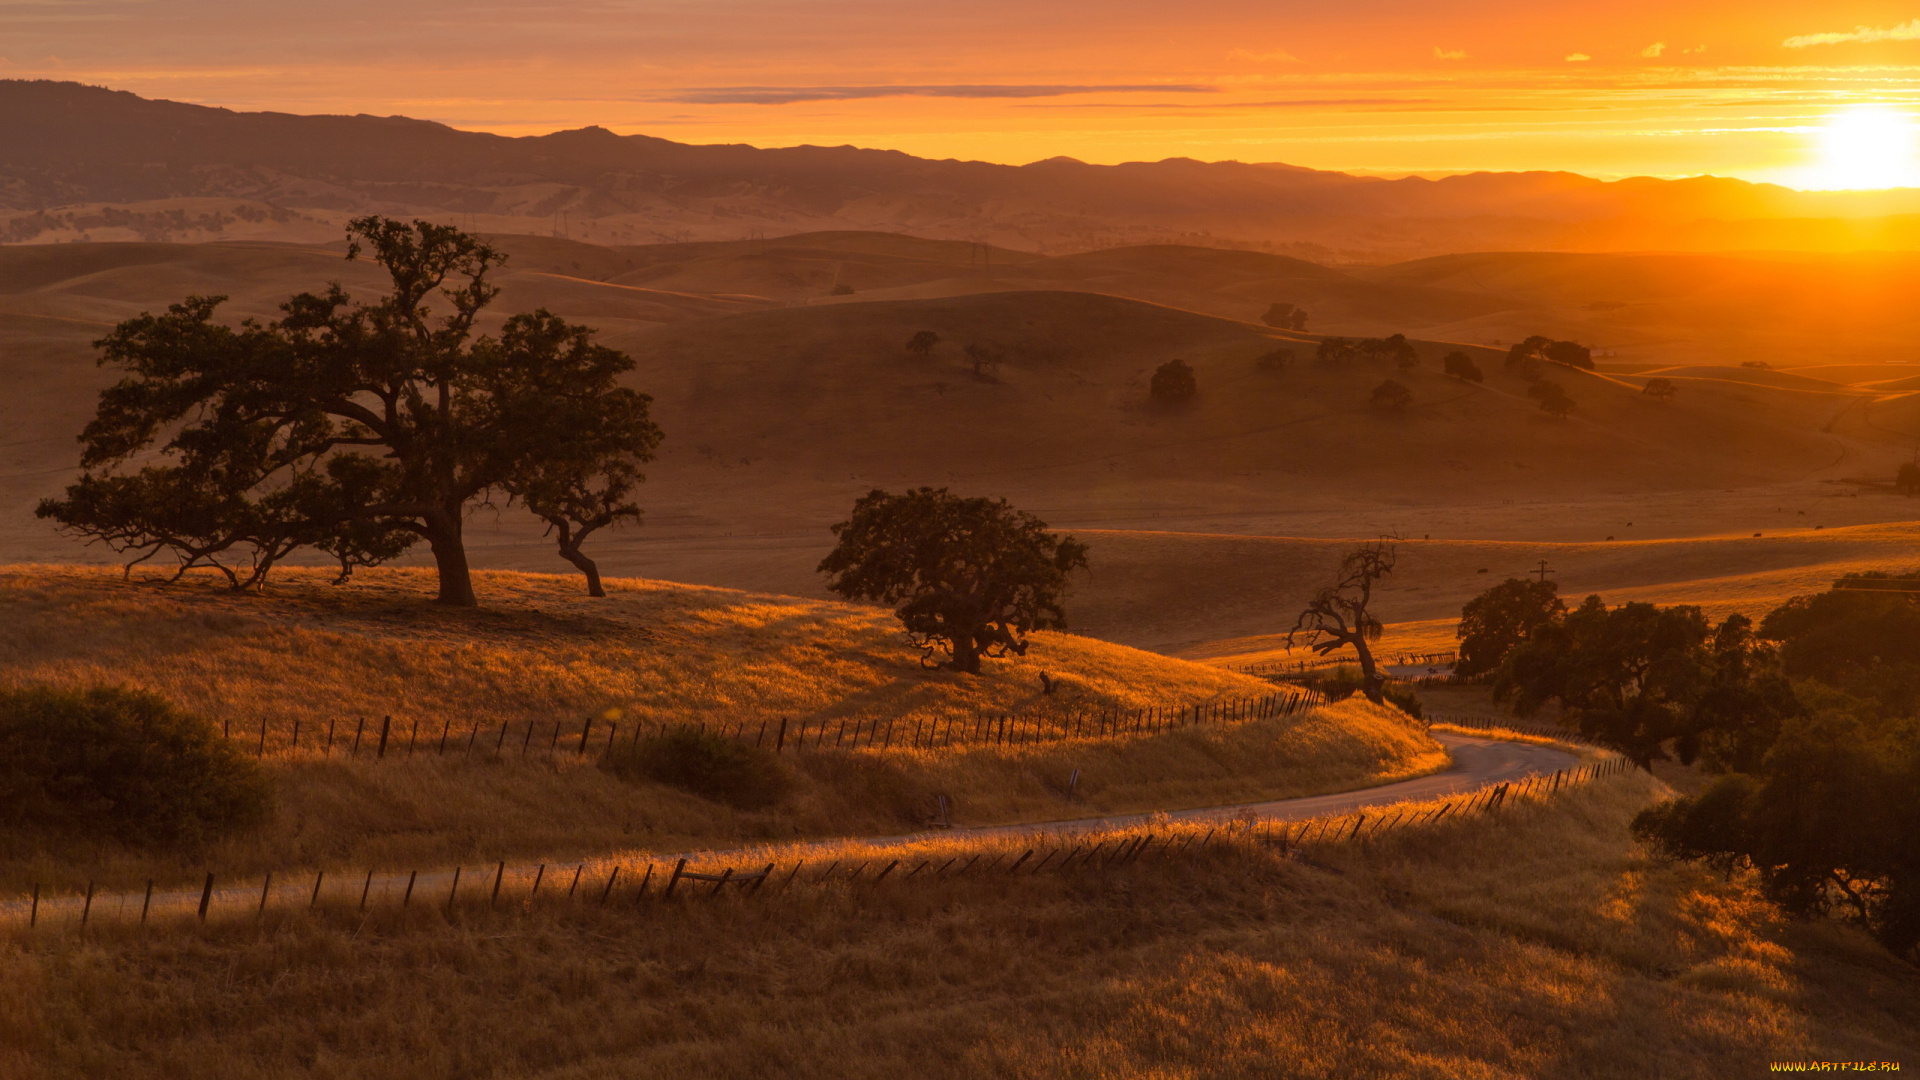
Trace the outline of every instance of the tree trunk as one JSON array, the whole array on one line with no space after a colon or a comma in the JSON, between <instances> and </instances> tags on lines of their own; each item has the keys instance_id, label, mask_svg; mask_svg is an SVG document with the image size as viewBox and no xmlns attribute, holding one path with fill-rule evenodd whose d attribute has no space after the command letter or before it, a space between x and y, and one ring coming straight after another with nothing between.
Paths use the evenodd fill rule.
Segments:
<instances>
[{"instance_id":1,"label":"tree trunk","mask_svg":"<svg viewBox=\"0 0 1920 1080\"><path fill-rule=\"evenodd\" d=\"M597 564L594 560L580 551L578 544L571 547L562 546L560 550L561 556L578 568L586 578L590 597L603 598L605 594Z\"/></svg>"},{"instance_id":2,"label":"tree trunk","mask_svg":"<svg viewBox=\"0 0 1920 1080\"><path fill-rule=\"evenodd\" d=\"M980 669L980 659L977 638L979 627L970 625L955 631L950 639L950 646L952 654L951 668L957 671L978 676Z\"/></svg>"},{"instance_id":3,"label":"tree trunk","mask_svg":"<svg viewBox=\"0 0 1920 1080\"><path fill-rule=\"evenodd\" d=\"M460 518L457 512L451 515L441 514L430 517L427 522L430 530L428 538L436 562L439 584L437 602L450 605L472 607L477 606L477 599L473 590L469 565L464 549Z\"/></svg>"},{"instance_id":4,"label":"tree trunk","mask_svg":"<svg viewBox=\"0 0 1920 1080\"><path fill-rule=\"evenodd\" d=\"M1385 704L1384 690L1387 679L1377 671L1375 660L1363 635L1355 634L1352 642L1356 651L1363 678L1363 686L1362 691L1368 700L1376 704Z\"/></svg>"}]
</instances>

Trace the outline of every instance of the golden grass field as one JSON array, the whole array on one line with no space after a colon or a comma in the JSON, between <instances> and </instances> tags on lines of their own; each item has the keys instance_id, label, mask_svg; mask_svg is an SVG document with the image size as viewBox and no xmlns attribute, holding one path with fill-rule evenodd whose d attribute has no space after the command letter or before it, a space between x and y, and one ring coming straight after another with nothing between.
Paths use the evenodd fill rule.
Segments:
<instances>
[{"instance_id":1,"label":"golden grass field","mask_svg":"<svg viewBox=\"0 0 1920 1080\"><path fill-rule=\"evenodd\" d=\"M75 877L134 888L147 878L184 883L207 868L230 874L357 867L427 868L474 860L599 857L611 851L669 851L772 839L894 833L925 826L946 794L955 824L988 824L1287 797L1390 782L1445 767L1446 755L1403 713L1352 702L1290 717L1173 730L1157 736L966 748L784 755L797 784L790 799L768 811L736 811L659 784L621 782L576 752L583 721L600 716L598 732L635 731L636 725L761 723L898 720L903 737L917 723L1011 713L1058 729L1070 711L1181 707L1271 695L1271 683L1070 634L1039 634L1028 655L987 664L980 678L923 670L889 613L877 608L625 579L609 580L607 600L589 600L571 578L511 573L480 574L481 611L446 611L431 604L431 579L421 571L371 571L343 588L312 571L277 572L264 596L235 595L203 578L166 587L100 570L13 566L0 572L0 684L80 686L118 682L158 692L217 723L232 721L237 746L251 750L264 720L278 814L266 829L200 850L150 852L63 838L6 837L0 849L0 887L13 891ZM357 718L398 721L385 760L375 761L371 736L348 758ZM1041 694L1039 671L1060 680L1054 696ZM327 724L336 723L334 752L321 756ZM302 751L289 754L294 722L302 723ZM1083 773L1071 803L1064 796L1073 769ZM549 752L556 722L563 750ZM437 753L444 729L454 752Z\"/></svg>"},{"instance_id":2,"label":"golden grass field","mask_svg":"<svg viewBox=\"0 0 1920 1080\"><path fill-rule=\"evenodd\" d=\"M1742 881L1652 860L1626 838L1626 818L1665 788L1643 774L1629 774L1495 814L1386 834L1365 844L1312 845L1301 862L1263 844L1234 841L1193 857L1086 872L770 890L752 899L458 908L450 920L436 905L269 915L190 931L113 927L0 942L0 1076L443 1077L1242 1077L1697 1078L1751 1076L1780 1059L1913 1061L1920 1050L1920 995L1908 969L1841 926L1782 922Z\"/></svg>"}]
</instances>

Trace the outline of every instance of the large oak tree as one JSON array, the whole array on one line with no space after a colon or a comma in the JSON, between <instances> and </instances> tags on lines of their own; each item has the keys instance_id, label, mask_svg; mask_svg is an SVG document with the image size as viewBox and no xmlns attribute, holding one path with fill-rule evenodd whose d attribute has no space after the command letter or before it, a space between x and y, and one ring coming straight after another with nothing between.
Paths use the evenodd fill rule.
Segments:
<instances>
[{"instance_id":1,"label":"large oak tree","mask_svg":"<svg viewBox=\"0 0 1920 1080\"><path fill-rule=\"evenodd\" d=\"M223 297L190 297L165 313L128 320L99 342L103 362L126 370L126 377L102 393L96 417L82 434L84 476L60 499L43 501L38 512L80 535L143 559L171 552L181 569L214 566L240 586L260 584L274 563L301 546L324 550L340 562L343 580L356 567L387 561L425 540L436 562L442 603L476 603L462 534L466 514L489 499L520 500L561 531L562 554L578 563L578 541L587 532L639 514L627 497L661 436L648 417L649 397L616 384L633 360L544 310L509 317L496 337L477 333L476 322L499 292L488 277L504 258L484 241L451 227L367 217L350 224L348 259L369 254L391 277L391 292L370 303L355 302L337 283L287 300L280 320L226 325L216 319Z\"/></svg>"},{"instance_id":2,"label":"large oak tree","mask_svg":"<svg viewBox=\"0 0 1920 1080\"><path fill-rule=\"evenodd\" d=\"M982 657L1026 653L1030 631L1065 627L1063 600L1071 570L1086 568L1086 545L1048 532L1045 523L1001 500L956 497L945 490L922 487L896 496L877 488L856 502L850 519L832 527L839 544L819 565L819 571L831 575L827 588L849 598L893 604L912 644L923 652L923 664L978 675Z\"/></svg>"}]
</instances>

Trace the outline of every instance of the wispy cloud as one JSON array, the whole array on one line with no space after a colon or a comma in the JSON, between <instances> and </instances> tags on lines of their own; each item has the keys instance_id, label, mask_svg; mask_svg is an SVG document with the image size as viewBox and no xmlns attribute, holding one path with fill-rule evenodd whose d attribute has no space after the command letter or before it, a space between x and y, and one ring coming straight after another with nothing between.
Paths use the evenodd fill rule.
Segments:
<instances>
[{"instance_id":1,"label":"wispy cloud","mask_svg":"<svg viewBox=\"0 0 1920 1080\"><path fill-rule=\"evenodd\" d=\"M1234 60L1262 62L1299 62L1299 58L1282 49L1275 49L1263 52L1257 52L1243 48L1237 48L1228 53L1228 58Z\"/></svg>"},{"instance_id":2,"label":"wispy cloud","mask_svg":"<svg viewBox=\"0 0 1920 1080\"><path fill-rule=\"evenodd\" d=\"M1591 56L1587 54L1579 52L1575 52L1567 55L1564 59L1569 62L1585 62L1591 60Z\"/></svg>"},{"instance_id":3,"label":"wispy cloud","mask_svg":"<svg viewBox=\"0 0 1920 1080\"><path fill-rule=\"evenodd\" d=\"M1468 58L1465 49L1447 50L1435 45L1432 53L1436 58L1444 60L1460 60Z\"/></svg>"},{"instance_id":4,"label":"wispy cloud","mask_svg":"<svg viewBox=\"0 0 1920 1080\"><path fill-rule=\"evenodd\" d=\"M1662 41L1656 41L1642 50L1639 55L1646 58L1656 58L1662 55L1666 48L1666 43Z\"/></svg>"},{"instance_id":5,"label":"wispy cloud","mask_svg":"<svg viewBox=\"0 0 1920 1080\"><path fill-rule=\"evenodd\" d=\"M1920 40L1920 17L1907 23L1886 28L1859 26L1849 32L1825 32L1789 37L1782 42L1783 47L1796 49L1819 45L1828 45L1857 42Z\"/></svg>"},{"instance_id":6,"label":"wispy cloud","mask_svg":"<svg viewBox=\"0 0 1920 1080\"><path fill-rule=\"evenodd\" d=\"M691 88L666 95L656 100L694 104L785 104L818 101L845 101L907 96L982 99L1018 99L1100 93L1217 93L1218 87L1194 84L1088 84L1066 85L1006 84L908 85L789 87L752 86Z\"/></svg>"}]
</instances>

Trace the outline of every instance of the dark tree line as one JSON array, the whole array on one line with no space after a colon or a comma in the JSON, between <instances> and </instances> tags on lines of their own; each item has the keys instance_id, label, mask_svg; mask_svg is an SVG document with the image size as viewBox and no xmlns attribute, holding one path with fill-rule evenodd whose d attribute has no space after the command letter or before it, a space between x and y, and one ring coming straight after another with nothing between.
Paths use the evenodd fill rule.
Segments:
<instances>
[{"instance_id":1,"label":"dark tree line","mask_svg":"<svg viewBox=\"0 0 1920 1080\"><path fill-rule=\"evenodd\" d=\"M1825 593L1795 598L1770 612L1758 625L1738 613L1711 624L1696 607L1632 603L1610 607L1594 596L1567 612L1550 584L1509 580L1466 605L1461 625L1463 674L1491 673L1496 694L1523 715L1553 701L1580 731L1646 767L1663 759L1698 764L1717 778L1696 796L1674 799L1643 812L1633 825L1636 835L1671 857L1707 861L1727 871L1749 867L1772 899L1796 914L1845 913L1898 955L1920 962L1920 578L1877 574L1849 575Z\"/></svg>"}]
</instances>

